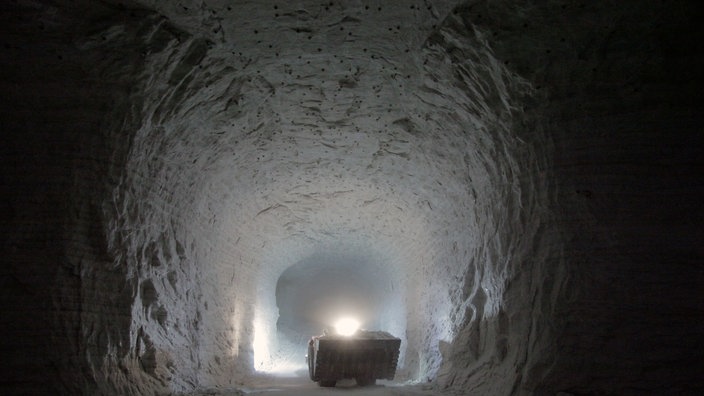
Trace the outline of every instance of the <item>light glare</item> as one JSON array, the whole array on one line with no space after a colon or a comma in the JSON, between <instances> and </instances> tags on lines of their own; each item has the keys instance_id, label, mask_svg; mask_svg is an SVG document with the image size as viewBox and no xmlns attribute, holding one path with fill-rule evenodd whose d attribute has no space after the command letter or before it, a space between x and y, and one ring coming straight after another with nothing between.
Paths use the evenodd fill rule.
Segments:
<instances>
[{"instance_id":1,"label":"light glare","mask_svg":"<svg viewBox=\"0 0 704 396\"><path fill-rule=\"evenodd\" d=\"M348 336L352 335L359 329L360 323L356 319L349 317L345 317L338 320L334 325L337 333L341 335Z\"/></svg>"},{"instance_id":2,"label":"light glare","mask_svg":"<svg viewBox=\"0 0 704 396\"><path fill-rule=\"evenodd\" d=\"M253 342L254 366L255 370L260 371L265 371L270 360L270 355L268 339L268 333L260 321L254 321L254 337Z\"/></svg>"}]
</instances>

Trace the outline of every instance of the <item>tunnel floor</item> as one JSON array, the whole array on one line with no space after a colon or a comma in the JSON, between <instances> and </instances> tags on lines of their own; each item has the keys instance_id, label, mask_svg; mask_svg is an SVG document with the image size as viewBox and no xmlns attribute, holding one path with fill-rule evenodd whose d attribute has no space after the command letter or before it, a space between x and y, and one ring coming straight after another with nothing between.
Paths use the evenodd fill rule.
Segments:
<instances>
[{"instance_id":1,"label":"tunnel floor","mask_svg":"<svg viewBox=\"0 0 704 396\"><path fill-rule=\"evenodd\" d=\"M357 386L354 380L340 380L335 388L323 388L306 377L302 376L286 377L279 377L263 376L254 379L250 384L239 389L217 391L213 390L191 394L187 396L214 396L271 395L303 396L308 395L353 395L358 396L405 395L418 396L453 395L446 392L441 393L437 390L432 389L429 385L411 385L390 381L378 381L375 386L361 387Z\"/></svg>"}]
</instances>

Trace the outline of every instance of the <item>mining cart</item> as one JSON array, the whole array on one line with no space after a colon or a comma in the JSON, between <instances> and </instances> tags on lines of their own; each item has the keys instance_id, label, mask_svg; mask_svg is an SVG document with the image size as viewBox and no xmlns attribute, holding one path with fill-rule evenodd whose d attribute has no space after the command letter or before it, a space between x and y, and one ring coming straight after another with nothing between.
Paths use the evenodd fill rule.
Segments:
<instances>
[{"instance_id":1,"label":"mining cart","mask_svg":"<svg viewBox=\"0 0 704 396\"><path fill-rule=\"evenodd\" d=\"M334 387L337 381L343 379L355 379L359 386L375 385L377 379L386 379L390 380L394 378L398 359L401 340L384 331L370 331L360 330L350 336L345 336L337 334L327 334L312 337L309 341L307 359L310 378L321 386L326 387Z\"/></svg>"}]
</instances>

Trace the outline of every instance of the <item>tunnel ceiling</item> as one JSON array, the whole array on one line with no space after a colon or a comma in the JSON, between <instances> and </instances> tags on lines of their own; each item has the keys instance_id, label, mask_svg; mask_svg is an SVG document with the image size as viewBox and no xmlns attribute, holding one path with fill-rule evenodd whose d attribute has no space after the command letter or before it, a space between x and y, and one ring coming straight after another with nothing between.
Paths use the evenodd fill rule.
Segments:
<instances>
[{"instance_id":1,"label":"tunnel ceiling","mask_svg":"<svg viewBox=\"0 0 704 396\"><path fill-rule=\"evenodd\" d=\"M692 270L700 258L701 124L699 92L701 40L689 33L695 24L688 2L629 1L624 3L552 1L157 1L17 1L0 6L4 35L2 125L8 132L2 147L8 266L1 289L8 306L2 347L8 356L8 386L26 393L162 394L243 387L261 370L276 368L290 341L276 338L280 319L301 331L315 321L297 322L319 292L345 291L348 297L362 293L374 324L403 338L399 378L432 383L433 389L484 394L633 394L635 389L662 390L661 383L674 380L687 393L701 330L688 331L689 313L700 308L701 273ZM347 277L360 290L346 290L339 281ZM685 353L678 339L687 340L693 352ZM665 293L675 302L660 304ZM367 299L383 301L370 309ZM48 359L32 359L41 350Z\"/></svg>"}]
</instances>

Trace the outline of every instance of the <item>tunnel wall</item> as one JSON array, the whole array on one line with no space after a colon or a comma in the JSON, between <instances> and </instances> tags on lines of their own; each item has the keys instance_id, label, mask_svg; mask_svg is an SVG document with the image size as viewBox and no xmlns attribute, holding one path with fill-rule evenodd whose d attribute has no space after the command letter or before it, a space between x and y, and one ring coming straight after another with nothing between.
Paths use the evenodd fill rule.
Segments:
<instances>
[{"instance_id":1,"label":"tunnel wall","mask_svg":"<svg viewBox=\"0 0 704 396\"><path fill-rule=\"evenodd\" d=\"M516 372L525 365L534 331L547 319L558 295L564 292L565 279L555 259L559 254L562 236L553 229L555 216L549 206L552 141L539 119L526 110L542 99L542 93L494 54L491 32L481 30L463 17L464 8L460 7L447 17L439 29L427 39L425 47L429 53L442 59L445 70L439 69L437 64L429 63L428 70L455 77L453 87L458 89L452 99L454 108L468 107L468 114L475 115L483 133L477 139L487 140L476 155L476 162L467 161L472 176L466 183L473 191L474 208L480 233L472 243L472 253L462 258L468 267L464 277L456 284L450 285L463 291L454 299L456 309L466 310L458 318L454 335L450 342L441 342L442 362L436 381L440 388L454 388L488 394L514 394L520 386L521 378ZM535 299L542 293L548 293L543 307L535 307ZM539 356L552 354L554 350L544 350ZM444 91L454 92L445 86ZM538 344L548 349L550 345Z\"/></svg>"},{"instance_id":2,"label":"tunnel wall","mask_svg":"<svg viewBox=\"0 0 704 396\"><path fill-rule=\"evenodd\" d=\"M170 164L166 148L146 115L160 101L146 102L143 88L150 75L148 54L173 52L174 42L194 43L190 35L152 12L133 5L61 2L56 4L24 3L3 5L6 54L3 58L3 187L5 224L3 251L10 264L3 272L3 303L7 310L3 319L4 387L11 393L112 394L166 393L194 389L208 373L213 360L201 358L199 345L213 337L211 328L202 329L209 303L203 300L201 284L213 284L213 272L199 273L196 260L212 261L213 250L203 229L213 230L212 212L184 190L203 187L192 183L184 189L174 175L164 171ZM225 352L225 365L233 366L236 346ZM173 74L186 74L192 66L187 58ZM204 238L194 248L194 234ZM180 189L186 200L173 199Z\"/></svg>"},{"instance_id":3,"label":"tunnel wall","mask_svg":"<svg viewBox=\"0 0 704 396\"><path fill-rule=\"evenodd\" d=\"M130 355L130 306L137 286L125 279L126 268L114 265L109 249L104 206L121 171L129 147L121 142L131 138L120 129L134 120L122 115L129 114L130 77L139 63L139 47L134 45L134 34L128 34L113 41L111 51L92 52L80 47L100 46L103 39L93 36L94 42L76 43L75 39L115 25L130 26L126 30L133 32L139 29L128 14L110 8L63 4L64 9L38 4L3 3L2 7L3 29L2 83L3 255L2 299L4 312L2 321L3 389L10 394L93 393L107 385L114 392L130 387L123 382L135 364L117 365L117 361ZM116 120L108 120L106 114L120 114Z\"/></svg>"},{"instance_id":4,"label":"tunnel wall","mask_svg":"<svg viewBox=\"0 0 704 396\"><path fill-rule=\"evenodd\" d=\"M618 6L604 3L478 1L458 7L451 18L487 40L497 61L530 82L540 100L522 104L525 116L538 121L532 126L545 131L555 151L546 170L550 180L545 192L551 214L544 217L534 247L519 270L510 277L504 299L507 316L495 323L469 321L453 346L456 356L450 359L449 376L438 378L442 386L457 386L484 394L532 393L617 394L698 393L696 362L701 356L701 273L698 266L702 253L695 240L702 235L696 224L701 218L701 147L701 96L697 92L702 80L701 34L697 35L690 2L619 2ZM525 347L525 356L506 361L491 342L501 334L501 328L509 328L508 355ZM480 354L492 356L490 362L470 354L478 337Z\"/></svg>"}]
</instances>

